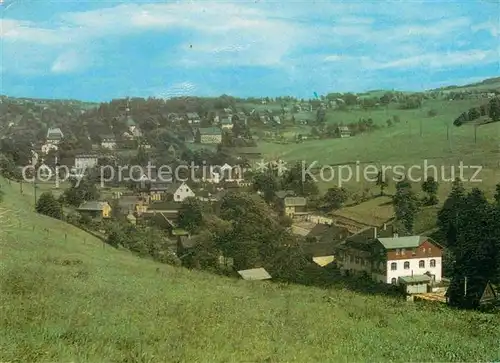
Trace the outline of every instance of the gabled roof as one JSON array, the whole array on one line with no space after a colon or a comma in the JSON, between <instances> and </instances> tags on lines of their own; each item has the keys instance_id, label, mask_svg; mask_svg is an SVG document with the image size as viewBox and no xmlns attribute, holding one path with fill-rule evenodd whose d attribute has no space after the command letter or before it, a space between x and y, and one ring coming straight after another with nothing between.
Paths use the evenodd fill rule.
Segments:
<instances>
[{"instance_id":1,"label":"gabled roof","mask_svg":"<svg viewBox=\"0 0 500 363\"><path fill-rule=\"evenodd\" d=\"M178 211L180 208L182 204L177 202L169 201L171 202L154 202L149 205L148 210L153 210L160 211L164 210L171 211Z\"/></svg>"},{"instance_id":2,"label":"gabled roof","mask_svg":"<svg viewBox=\"0 0 500 363\"><path fill-rule=\"evenodd\" d=\"M169 190L169 183L159 182L151 182L150 187L150 191L165 191Z\"/></svg>"},{"instance_id":3,"label":"gabled roof","mask_svg":"<svg viewBox=\"0 0 500 363\"><path fill-rule=\"evenodd\" d=\"M338 127L339 131L350 131L349 127L347 126L340 126Z\"/></svg>"},{"instance_id":4,"label":"gabled roof","mask_svg":"<svg viewBox=\"0 0 500 363\"><path fill-rule=\"evenodd\" d=\"M215 127L212 127L208 128L201 128L199 129L200 135L221 135L221 131L219 128Z\"/></svg>"},{"instance_id":5,"label":"gabled roof","mask_svg":"<svg viewBox=\"0 0 500 363\"><path fill-rule=\"evenodd\" d=\"M409 248L415 248L425 241L430 238L423 236L406 236L404 237L379 238L378 237L378 241L383 245L385 249Z\"/></svg>"},{"instance_id":6,"label":"gabled roof","mask_svg":"<svg viewBox=\"0 0 500 363\"><path fill-rule=\"evenodd\" d=\"M47 139L59 139L63 138L63 134L60 128L49 128L47 132Z\"/></svg>"},{"instance_id":7,"label":"gabled roof","mask_svg":"<svg viewBox=\"0 0 500 363\"><path fill-rule=\"evenodd\" d=\"M306 206L307 202L306 198L304 197L286 197L284 200L285 207L286 206Z\"/></svg>"},{"instance_id":8,"label":"gabled roof","mask_svg":"<svg viewBox=\"0 0 500 363\"><path fill-rule=\"evenodd\" d=\"M191 120L198 119L199 119L199 117L198 113L194 112L189 112L187 113L186 114L187 118Z\"/></svg>"},{"instance_id":9,"label":"gabled roof","mask_svg":"<svg viewBox=\"0 0 500 363\"><path fill-rule=\"evenodd\" d=\"M95 211L102 211L106 205L110 206L109 205L107 202L97 201L90 201L83 203L78 209L78 210Z\"/></svg>"}]
</instances>

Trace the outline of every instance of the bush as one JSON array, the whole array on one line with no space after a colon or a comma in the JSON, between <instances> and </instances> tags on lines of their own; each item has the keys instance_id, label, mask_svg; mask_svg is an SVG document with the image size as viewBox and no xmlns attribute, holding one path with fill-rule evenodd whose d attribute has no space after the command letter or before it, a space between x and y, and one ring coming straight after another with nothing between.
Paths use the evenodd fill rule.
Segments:
<instances>
[{"instance_id":1,"label":"bush","mask_svg":"<svg viewBox=\"0 0 500 363\"><path fill-rule=\"evenodd\" d=\"M63 219L63 212L61 204L58 201L50 192L43 192L39 198L36 204L36 211L41 214L54 218L59 219Z\"/></svg>"},{"instance_id":2,"label":"bush","mask_svg":"<svg viewBox=\"0 0 500 363\"><path fill-rule=\"evenodd\" d=\"M430 110L429 110L427 114L429 118L430 117L435 117L437 115L437 111L433 109L432 109Z\"/></svg>"}]
</instances>

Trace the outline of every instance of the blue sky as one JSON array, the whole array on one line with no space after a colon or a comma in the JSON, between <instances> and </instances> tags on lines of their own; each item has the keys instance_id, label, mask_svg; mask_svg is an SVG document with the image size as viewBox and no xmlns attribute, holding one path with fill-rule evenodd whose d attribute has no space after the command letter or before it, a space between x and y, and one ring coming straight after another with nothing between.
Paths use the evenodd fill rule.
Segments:
<instances>
[{"instance_id":1,"label":"blue sky","mask_svg":"<svg viewBox=\"0 0 500 363\"><path fill-rule=\"evenodd\" d=\"M1 84L0 93L17 97L68 98L95 101L104 101L125 96L154 97L168 97L185 95L216 96L226 93L240 97L290 95L308 98L333 91L363 91L373 89L421 90L451 84L464 84L499 75L500 45L499 41L500 3L495 0L422 2L345 1L341 2L315 1L156 1L147 2L73 1L3 0L0 33L2 56L0 60Z\"/></svg>"}]
</instances>

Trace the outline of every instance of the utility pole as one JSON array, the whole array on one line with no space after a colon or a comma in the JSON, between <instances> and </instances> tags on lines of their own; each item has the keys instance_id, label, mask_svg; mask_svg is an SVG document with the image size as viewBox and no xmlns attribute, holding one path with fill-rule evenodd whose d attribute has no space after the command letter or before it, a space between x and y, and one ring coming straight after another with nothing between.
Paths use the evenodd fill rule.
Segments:
<instances>
[{"instance_id":1,"label":"utility pole","mask_svg":"<svg viewBox=\"0 0 500 363\"><path fill-rule=\"evenodd\" d=\"M465 276L464 285L464 297L468 296L467 295L467 276Z\"/></svg>"},{"instance_id":2,"label":"utility pole","mask_svg":"<svg viewBox=\"0 0 500 363\"><path fill-rule=\"evenodd\" d=\"M423 134L422 121L422 120L420 117L419 128L420 126L420 135L422 138Z\"/></svg>"},{"instance_id":3,"label":"utility pole","mask_svg":"<svg viewBox=\"0 0 500 363\"><path fill-rule=\"evenodd\" d=\"M477 139L477 122L474 126L474 142L476 145Z\"/></svg>"}]
</instances>

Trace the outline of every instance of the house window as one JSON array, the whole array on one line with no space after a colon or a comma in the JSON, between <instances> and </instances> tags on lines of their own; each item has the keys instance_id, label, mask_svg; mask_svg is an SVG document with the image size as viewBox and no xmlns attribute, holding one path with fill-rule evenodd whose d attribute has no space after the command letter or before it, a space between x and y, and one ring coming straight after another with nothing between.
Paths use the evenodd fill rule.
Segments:
<instances>
[{"instance_id":1,"label":"house window","mask_svg":"<svg viewBox=\"0 0 500 363\"><path fill-rule=\"evenodd\" d=\"M397 281L396 278L392 278L391 280L391 284L396 285Z\"/></svg>"},{"instance_id":2,"label":"house window","mask_svg":"<svg viewBox=\"0 0 500 363\"><path fill-rule=\"evenodd\" d=\"M407 251L403 248L401 251L401 253L403 256L406 252Z\"/></svg>"},{"instance_id":3,"label":"house window","mask_svg":"<svg viewBox=\"0 0 500 363\"><path fill-rule=\"evenodd\" d=\"M391 270L393 271L397 270L397 263L393 262L392 264L391 262Z\"/></svg>"},{"instance_id":4,"label":"house window","mask_svg":"<svg viewBox=\"0 0 500 363\"><path fill-rule=\"evenodd\" d=\"M404 261L404 269L409 269L410 268L410 264L407 260L405 263Z\"/></svg>"},{"instance_id":5,"label":"house window","mask_svg":"<svg viewBox=\"0 0 500 363\"><path fill-rule=\"evenodd\" d=\"M180 195L176 195L176 199L179 200L180 199Z\"/></svg>"},{"instance_id":6,"label":"house window","mask_svg":"<svg viewBox=\"0 0 500 363\"><path fill-rule=\"evenodd\" d=\"M415 256L416 255L416 251L415 247L412 251L412 255Z\"/></svg>"},{"instance_id":7,"label":"house window","mask_svg":"<svg viewBox=\"0 0 500 363\"><path fill-rule=\"evenodd\" d=\"M425 268L425 261L424 260L420 260L419 263L419 268Z\"/></svg>"},{"instance_id":8,"label":"house window","mask_svg":"<svg viewBox=\"0 0 500 363\"><path fill-rule=\"evenodd\" d=\"M396 255L400 255L400 249L396 249Z\"/></svg>"},{"instance_id":9,"label":"house window","mask_svg":"<svg viewBox=\"0 0 500 363\"><path fill-rule=\"evenodd\" d=\"M436 267L436 260L435 259L431 259L430 262L430 267Z\"/></svg>"},{"instance_id":10,"label":"house window","mask_svg":"<svg viewBox=\"0 0 500 363\"><path fill-rule=\"evenodd\" d=\"M426 252L426 248L423 248L422 251L424 254Z\"/></svg>"},{"instance_id":11,"label":"house window","mask_svg":"<svg viewBox=\"0 0 500 363\"><path fill-rule=\"evenodd\" d=\"M356 257L355 262L356 264L360 264L360 258L358 257Z\"/></svg>"},{"instance_id":12,"label":"house window","mask_svg":"<svg viewBox=\"0 0 500 363\"><path fill-rule=\"evenodd\" d=\"M431 252L431 248L428 248L428 254L432 253Z\"/></svg>"}]
</instances>

